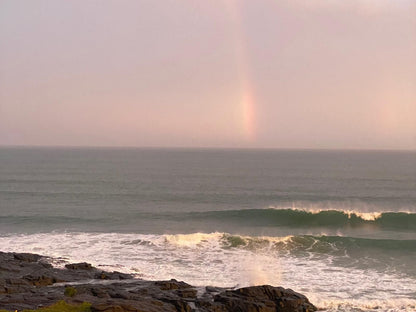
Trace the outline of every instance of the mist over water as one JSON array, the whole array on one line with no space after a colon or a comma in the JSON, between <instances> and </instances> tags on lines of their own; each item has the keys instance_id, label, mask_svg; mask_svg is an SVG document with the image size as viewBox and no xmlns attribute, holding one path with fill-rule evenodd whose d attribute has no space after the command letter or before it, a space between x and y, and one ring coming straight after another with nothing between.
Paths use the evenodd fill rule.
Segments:
<instances>
[{"instance_id":1,"label":"mist over water","mask_svg":"<svg viewBox=\"0 0 416 312\"><path fill-rule=\"evenodd\" d=\"M53 257L52 262L60 266L59 258L68 261L86 261L105 268L133 273L145 279L179 279L198 286L213 285L230 287L263 284L281 285L304 293L317 305L330 311L415 311L416 305L416 152L252 150L134 149L0 148L0 250L35 252Z\"/></svg>"}]
</instances>

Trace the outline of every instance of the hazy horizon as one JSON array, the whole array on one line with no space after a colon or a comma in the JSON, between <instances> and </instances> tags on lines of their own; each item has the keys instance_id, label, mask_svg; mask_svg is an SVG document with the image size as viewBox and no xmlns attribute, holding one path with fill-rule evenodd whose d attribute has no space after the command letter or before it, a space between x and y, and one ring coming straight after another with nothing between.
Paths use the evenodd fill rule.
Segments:
<instances>
[{"instance_id":1,"label":"hazy horizon","mask_svg":"<svg viewBox=\"0 0 416 312\"><path fill-rule=\"evenodd\" d=\"M271 1L223 0L204 2L178 1L151 2L143 1L22 1L0 0L0 146L184 148L235 148L361 150L416 150L416 2L409 0L366 0L342 1L320 0Z\"/></svg>"},{"instance_id":2,"label":"hazy horizon","mask_svg":"<svg viewBox=\"0 0 416 312\"><path fill-rule=\"evenodd\" d=\"M166 146L136 146L112 145L114 146L106 145L0 145L0 149L41 149L84 150L173 150L171 151L178 150L190 150L201 151L205 150L220 151L234 150L249 151L288 151L325 152L340 152L344 151L349 152L395 152L399 153L404 152L408 152L415 153L416 149L410 149L368 148L321 148L287 147L237 147L223 146L225 147L217 146Z\"/></svg>"}]
</instances>

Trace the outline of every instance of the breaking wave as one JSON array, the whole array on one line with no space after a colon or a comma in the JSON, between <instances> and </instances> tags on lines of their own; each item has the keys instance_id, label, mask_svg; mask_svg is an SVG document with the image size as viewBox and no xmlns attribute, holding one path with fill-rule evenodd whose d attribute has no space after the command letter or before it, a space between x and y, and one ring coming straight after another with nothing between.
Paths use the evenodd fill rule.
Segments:
<instances>
[{"instance_id":1,"label":"breaking wave","mask_svg":"<svg viewBox=\"0 0 416 312\"><path fill-rule=\"evenodd\" d=\"M275 226L298 227L322 227L337 228L352 227L373 226L384 229L395 229L412 231L416 231L416 213L408 212L362 212L338 210L319 210L287 209L279 209L269 208L267 209L248 209L236 210L214 211L199 213L193 213L194 217L198 217L206 219L217 219L221 221L236 222L246 224L253 226Z\"/></svg>"}]
</instances>

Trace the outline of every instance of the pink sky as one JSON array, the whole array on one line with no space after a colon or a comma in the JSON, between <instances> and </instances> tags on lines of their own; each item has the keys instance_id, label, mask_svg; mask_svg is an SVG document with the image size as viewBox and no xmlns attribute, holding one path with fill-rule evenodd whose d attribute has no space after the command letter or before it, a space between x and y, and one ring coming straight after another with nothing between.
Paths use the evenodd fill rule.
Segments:
<instances>
[{"instance_id":1,"label":"pink sky","mask_svg":"<svg viewBox=\"0 0 416 312\"><path fill-rule=\"evenodd\" d=\"M396 149L416 149L416 2L412 0L339 0L179 1L118 1L0 0L0 145L139 146L198 147L335 148Z\"/></svg>"}]
</instances>

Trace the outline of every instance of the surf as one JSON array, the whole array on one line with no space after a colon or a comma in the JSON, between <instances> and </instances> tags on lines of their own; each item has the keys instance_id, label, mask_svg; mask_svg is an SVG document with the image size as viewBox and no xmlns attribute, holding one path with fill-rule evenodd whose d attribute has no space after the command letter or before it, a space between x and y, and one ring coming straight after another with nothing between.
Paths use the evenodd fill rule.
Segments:
<instances>
[{"instance_id":1,"label":"surf","mask_svg":"<svg viewBox=\"0 0 416 312\"><path fill-rule=\"evenodd\" d=\"M130 273L140 278L152 280L176 278L200 286L211 285L229 287L239 287L263 284L280 285L303 292L321 308L328 311L369 311L377 306L383 311L413 311L416 305L413 294L416 293L414 263L416 240L371 239L342 236L314 235L261 236L240 235L223 232L176 234L101 233L95 232L53 232L47 233L8 235L0 236L0 245L4 251L30 252L48 255L52 264L62 268L66 263L87 261L100 268Z\"/></svg>"},{"instance_id":2,"label":"surf","mask_svg":"<svg viewBox=\"0 0 416 312\"><path fill-rule=\"evenodd\" d=\"M193 218L214 219L235 223L248 224L252 226L281 227L281 226L288 227L306 228L315 227L342 228L352 227L357 228L370 226L376 229L383 229L416 231L416 213L407 211L393 212L363 212L351 210L312 210L287 208L280 209L270 208L264 209L241 209L190 213L189 217Z\"/></svg>"}]
</instances>

